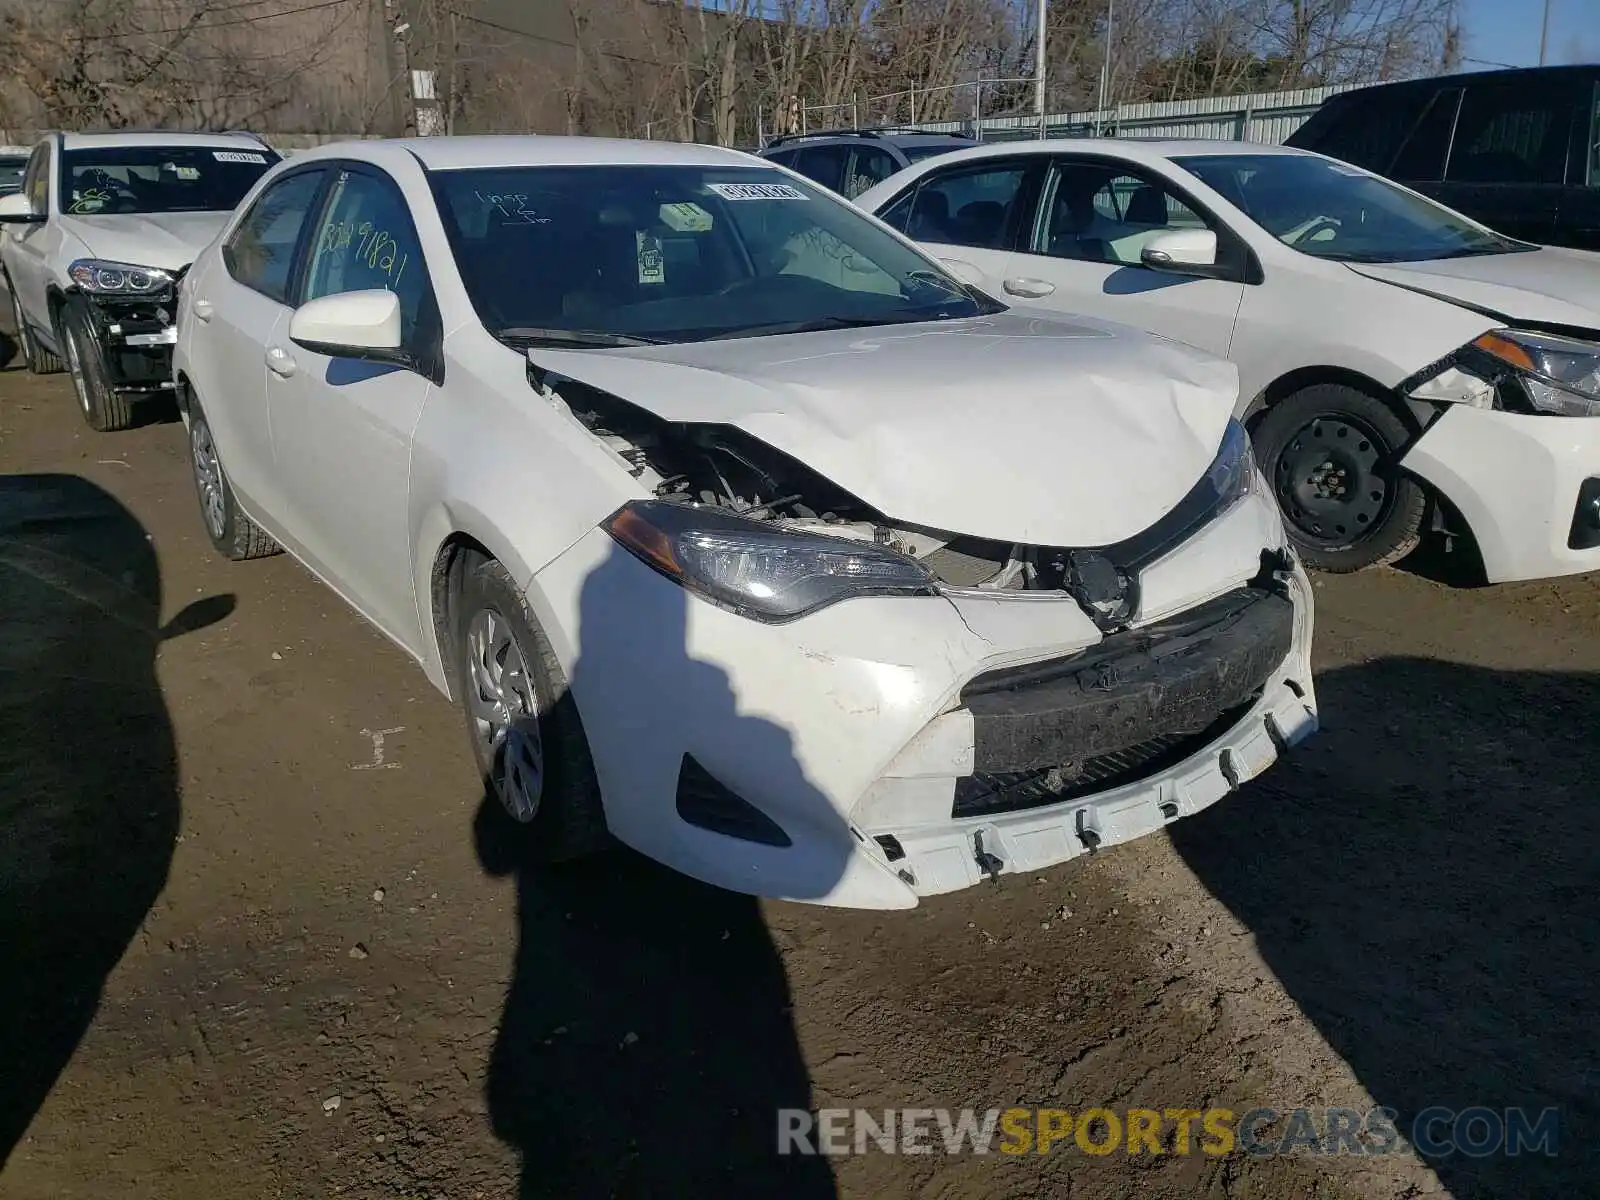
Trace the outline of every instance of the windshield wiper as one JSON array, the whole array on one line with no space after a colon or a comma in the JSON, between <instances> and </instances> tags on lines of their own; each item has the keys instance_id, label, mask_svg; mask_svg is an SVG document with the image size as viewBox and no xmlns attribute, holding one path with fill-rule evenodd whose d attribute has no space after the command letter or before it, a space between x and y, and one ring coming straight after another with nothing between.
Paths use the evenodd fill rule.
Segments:
<instances>
[{"instance_id":1,"label":"windshield wiper","mask_svg":"<svg viewBox=\"0 0 1600 1200\"><path fill-rule=\"evenodd\" d=\"M648 346L667 344L665 339L595 330L533 327L508 327L494 331L494 337L505 342L531 346L539 345L604 348Z\"/></svg>"},{"instance_id":2,"label":"windshield wiper","mask_svg":"<svg viewBox=\"0 0 1600 1200\"><path fill-rule=\"evenodd\" d=\"M727 340L745 337L792 334L897 324L926 319L919 316L906 318L884 317L852 317L832 315L808 319L742 327L721 331L699 340Z\"/></svg>"}]
</instances>

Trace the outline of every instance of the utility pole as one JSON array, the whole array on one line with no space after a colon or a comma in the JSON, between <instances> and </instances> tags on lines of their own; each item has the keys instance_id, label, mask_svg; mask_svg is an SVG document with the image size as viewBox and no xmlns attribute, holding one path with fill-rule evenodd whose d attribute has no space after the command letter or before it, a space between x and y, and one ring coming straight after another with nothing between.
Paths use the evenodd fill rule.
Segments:
<instances>
[{"instance_id":1,"label":"utility pole","mask_svg":"<svg viewBox=\"0 0 1600 1200\"><path fill-rule=\"evenodd\" d=\"M1107 0L1107 11L1104 55L1099 85L1096 120L1096 134L1100 133L1110 83L1114 26L1114 0Z\"/></svg>"},{"instance_id":2,"label":"utility pole","mask_svg":"<svg viewBox=\"0 0 1600 1200\"><path fill-rule=\"evenodd\" d=\"M1038 24L1036 39L1035 101L1039 124L1039 135L1042 140L1046 132L1046 51L1048 0L1037 0L1038 8L1037 16Z\"/></svg>"},{"instance_id":3,"label":"utility pole","mask_svg":"<svg viewBox=\"0 0 1600 1200\"><path fill-rule=\"evenodd\" d=\"M406 35L411 27L402 14L399 0L381 0L383 34L385 45L386 78L390 101L391 116L389 136L413 136L417 131L416 113L412 97L412 79Z\"/></svg>"},{"instance_id":4,"label":"utility pole","mask_svg":"<svg viewBox=\"0 0 1600 1200\"><path fill-rule=\"evenodd\" d=\"M1540 42L1539 65L1543 67L1546 63L1548 32L1551 4L1551 0L1544 0Z\"/></svg>"}]
</instances>

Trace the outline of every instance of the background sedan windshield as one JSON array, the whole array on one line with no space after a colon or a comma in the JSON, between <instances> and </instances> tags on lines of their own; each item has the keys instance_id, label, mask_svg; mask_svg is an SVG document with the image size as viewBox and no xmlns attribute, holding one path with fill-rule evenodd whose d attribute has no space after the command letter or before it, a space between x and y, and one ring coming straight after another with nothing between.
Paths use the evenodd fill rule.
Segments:
<instances>
[{"instance_id":1,"label":"background sedan windshield","mask_svg":"<svg viewBox=\"0 0 1600 1200\"><path fill-rule=\"evenodd\" d=\"M264 148L247 146L239 150L221 147L113 147L67 151L62 157L61 210L70 215L135 214L201 211L230 211L268 168L280 160L278 155Z\"/></svg>"},{"instance_id":2,"label":"background sedan windshield","mask_svg":"<svg viewBox=\"0 0 1600 1200\"><path fill-rule=\"evenodd\" d=\"M1180 157L1173 160L1233 203L1281 242L1309 255L1336 260L1362 262L1395 262L1500 253L1531 248L1487 230L1428 201L1358 169L1318 157L1282 154Z\"/></svg>"},{"instance_id":3,"label":"background sedan windshield","mask_svg":"<svg viewBox=\"0 0 1600 1200\"><path fill-rule=\"evenodd\" d=\"M810 323L871 324L968 316L990 310L944 272L847 205L812 185L770 169L663 166L575 166L457 170L434 173L435 188L465 284L481 319L492 332L516 328L584 330L673 341L761 332Z\"/></svg>"}]
</instances>

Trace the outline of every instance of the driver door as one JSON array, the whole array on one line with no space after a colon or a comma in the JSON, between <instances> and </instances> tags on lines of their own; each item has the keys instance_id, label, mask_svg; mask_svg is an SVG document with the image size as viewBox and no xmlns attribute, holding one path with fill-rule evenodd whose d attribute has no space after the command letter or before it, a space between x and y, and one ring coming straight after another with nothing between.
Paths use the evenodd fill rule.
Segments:
<instances>
[{"instance_id":1,"label":"driver door","mask_svg":"<svg viewBox=\"0 0 1600 1200\"><path fill-rule=\"evenodd\" d=\"M1108 159L1062 156L1053 161L1025 249L1008 257L1002 287L1007 299L1134 326L1227 357L1244 293L1244 246L1226 227L1205 215L1165 179L1127 163ZM1141 264L1141 251L1154 237L1171 230L1211 228L1218 236L1218 265L1239 264L1229 278L1209 278L1158 271Z\"/></svg>"},{"instance_id":2,"label":"driver door","mask_svg":"<svg viewBox=\"0 0 1600 1200\"><path fill-rule=\"evenodd\" d=\"M429 365L416 369L324 355L293 343L288 336L292 312L283 312L266 347L267 391L276 469L285 498L289 539L296 554L384 632L414 653L421 652L421 630L413 581L409 509L412 437L442 361L441 325L420 243L404 195L390 177L368 164L337 164L321 214L310 236L300 303L338 293L382 288L398 294L402 307L402 347Z\"/></svg>"}]
</instances>

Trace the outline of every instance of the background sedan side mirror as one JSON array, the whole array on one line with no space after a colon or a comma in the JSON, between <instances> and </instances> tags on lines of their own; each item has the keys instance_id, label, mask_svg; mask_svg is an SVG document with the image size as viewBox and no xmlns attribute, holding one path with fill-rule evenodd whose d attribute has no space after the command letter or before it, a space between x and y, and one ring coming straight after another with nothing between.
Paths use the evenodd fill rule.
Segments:
<instances>
[{"instance_id":1,"label":"background sedan side mirror","mask_svg":"<svg viewBox=\"0 0 1600 1200\"><path fill-rule=\"evenodd\" d=\"M1155 236L1141 250L1141 263L1149 268L1181 274L1204 274L1215 268L1218 249L1217 235L1209 229L1168 230Z\"/></svg>"}]
</instances>

